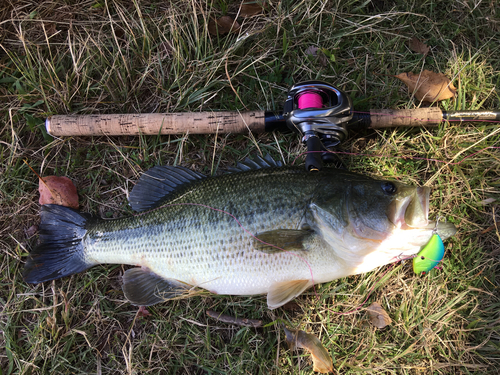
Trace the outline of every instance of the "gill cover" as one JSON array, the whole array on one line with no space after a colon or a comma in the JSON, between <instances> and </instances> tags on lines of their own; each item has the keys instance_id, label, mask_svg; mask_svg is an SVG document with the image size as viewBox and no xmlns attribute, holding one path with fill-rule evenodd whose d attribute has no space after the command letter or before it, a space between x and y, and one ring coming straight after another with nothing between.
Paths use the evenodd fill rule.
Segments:
<instances>
[{"instance_id":1,"label":"gill cover","mask_svg":"<svg viewBox=\"0 0 500 375\"><path fill-rule=\"evenodd\" d=\"M377 180L362 176L351 176L347 180L348 184L340 187L333 185L326 185L321 195L317 196L311 203L309 208L313 218L310 223L314 230L321 234L324 239L333 246L338 246L340 242L346 251L350 253L372 248L377 243L382 243L393 232L398 220L404 221L405 210L411 200L410 196L416 189L397 182Z\"/></svg>"}]
</instances>

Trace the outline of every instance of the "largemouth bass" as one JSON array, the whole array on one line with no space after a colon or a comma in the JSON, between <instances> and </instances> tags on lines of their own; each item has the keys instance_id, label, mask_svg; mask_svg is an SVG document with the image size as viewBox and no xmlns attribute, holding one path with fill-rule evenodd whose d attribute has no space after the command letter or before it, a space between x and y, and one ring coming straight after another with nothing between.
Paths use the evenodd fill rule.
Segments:
<instances>
[{"instance_id":1,"label":"largemouth bass","mask_svg":"<svg viewBox=\"0 0 500 375\"><path fill-rule=\"evenodd\" d=\"M352 275L370 271L378 267L418 253L436 231L444 239L454 234L457 229L450 223L433 223L428 221L429 187L413 187L394 181L384 181L341 170L327 168L318 172L306 172L303 167L282 167L270 158L241 162L233 173L215 177L207 177L182 167L156 167L143 174L129 196L131 207L139 213L130 217L109 220L97 219L69 208L48 204L41 208L40 243L32 252L25 266L24 277L27 282L38 283L78 273L98 264L123 264L140 266L126 270L123 277L123 293L132 304L148 306L176 296L193 287L203 288L217 294L238 295L266 294L269 308L276 308L291 300L313 285Z\"/></svg>"}]
</instances>

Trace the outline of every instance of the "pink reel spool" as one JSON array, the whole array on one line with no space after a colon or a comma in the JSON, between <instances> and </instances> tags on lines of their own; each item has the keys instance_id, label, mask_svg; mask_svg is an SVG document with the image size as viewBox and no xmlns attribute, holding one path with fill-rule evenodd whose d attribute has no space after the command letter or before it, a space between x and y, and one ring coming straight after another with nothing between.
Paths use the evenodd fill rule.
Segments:
<instances>
[{"instance_id":1,"label":"pink reel spool","mask_svg":"<svg viewBox=\"0 0 500 375\"><path fill-rule=\"evenodd\" d=\"M298 101L298 109L317 108L322 108L323 106L323 101L321 95L312 91L306 91L299 96Z\"/></svg>"}]
</instances>

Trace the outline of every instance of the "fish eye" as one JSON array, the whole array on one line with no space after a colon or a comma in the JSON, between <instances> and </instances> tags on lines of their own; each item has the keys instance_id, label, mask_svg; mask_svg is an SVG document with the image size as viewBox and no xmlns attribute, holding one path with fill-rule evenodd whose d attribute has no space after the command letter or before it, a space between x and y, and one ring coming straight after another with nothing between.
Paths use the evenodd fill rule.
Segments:
<instances>
[{"instance_id":1,"label":"fish eye","mask_svg":"<svg viewBox=\"0 0 500 375\"><path fill-rule=\"evenodd\" d=\"M393 182L384 182L382 185L382 189L384 192L385 193L391 195L396 193L397 189Z\"/></svg>"}]
</instances>

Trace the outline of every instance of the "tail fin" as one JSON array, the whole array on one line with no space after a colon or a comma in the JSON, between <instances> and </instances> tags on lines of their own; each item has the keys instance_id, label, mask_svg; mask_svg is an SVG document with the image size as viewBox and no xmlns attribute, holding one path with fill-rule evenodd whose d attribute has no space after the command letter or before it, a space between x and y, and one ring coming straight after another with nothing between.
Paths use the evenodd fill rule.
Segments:
<instances>
[{"instance_id":1,"label":"tail fin","mask_svg":"<svg viewBox=\"0 0 500 375\"><path fill-rule=\"evenodd\" d=\"M44 205L41 209L41 222L39 228L39 245L31 252L24 269L24 280L29 283L39 283L71 275L85 270L94 264L88 264L85 260L84 253L83 238L87 232L86 225L91 216L87 214L83 214L73 209L57 205Z\"/></svg>"}]
</instances>

